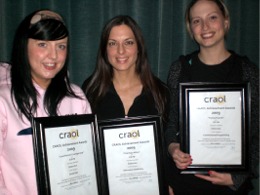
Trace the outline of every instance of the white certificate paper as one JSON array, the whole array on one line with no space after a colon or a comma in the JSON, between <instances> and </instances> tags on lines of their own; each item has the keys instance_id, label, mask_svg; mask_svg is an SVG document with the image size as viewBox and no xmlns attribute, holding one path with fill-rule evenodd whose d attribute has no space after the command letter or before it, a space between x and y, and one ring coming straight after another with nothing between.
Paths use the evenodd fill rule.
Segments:
<instances>
[{"instance_id":1,"label":"white certificate paper","mask_svg":"<svg viewBox=\"0 0 260 195\"><path fill-rule=\"evenodd\" d=\"M241 115L242 111L241 96L241 92L233 91L215 91L213 92L190 92L189 97L189 113L190 145L190 153L193 160L192 165L241 165L242 161L242 132L242 122Z\"/></svg>"},{"instance_id":2,"label":"white certificate paper","mask_svg":"<svg viewBox=\"0 0 260 195\"><path fill-rule=\"evenodd\" d=\"M46 140L46 144L48 163L49 174L51 193L53 195L86 195L84 194L98 195L95 165L93 147L91 130L91 126L89 123L88 125L70 126L63 127L47 128L45 132Z\"/></svg>"},{"instance_id":3,"label":"white certificate paper","mask_svg":"<svg viewBox=\"0 0 260 195\"><path fill-rule=\"evenodd\" d=\"M105 149L107 168L109 191L110 195L122 195L127 194L142 195L146 194L153 195L159 195L159 189L157 167L156 155L154 137L153 125L147 125L145 126L126 127L120 128L110 129L104 130L104 137Z\"/></svg>"}]
</instances>

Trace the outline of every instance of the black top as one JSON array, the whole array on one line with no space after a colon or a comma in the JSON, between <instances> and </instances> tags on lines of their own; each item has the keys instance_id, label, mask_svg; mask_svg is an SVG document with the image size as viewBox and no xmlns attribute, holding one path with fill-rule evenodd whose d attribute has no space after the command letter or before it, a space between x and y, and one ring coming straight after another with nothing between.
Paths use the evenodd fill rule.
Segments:
<instances>
[{"instance_id":1,"label":"black top","mask_svg":"<svg viewBox=\"0 0 260 195\"><path fill-rule=\"evenodd\" d=\"M118 118L131 117L141 116L152 115L157 115L158 113L157 109L156 109L154 100L152 96L151 92L143 90L142 90L141 94L136 97L126 116L123 104L120 98L115 89L113 84L112 83L108 91L99 103L96 108L95 113L97 116L98 120L102 120Z\"/></svg>"},{"instance_id":2,"label":"black top","mask_svg":"<svg viewBox=\"0 0 260 195\"><path fill-rule=\"evenodd\" d=\"M190 60L190 75L189 82L237 82L242 81L241 78L241 73L240 69L236 64L234 55L232 55L228 58L219 64L215 65L208 65L201 62L197 55L194 55L193 59Z\"/></svg>"},{"instance_id":3,"label":"black top","mask_svg":"<svg viewBox=\"0 0 260 195\"><path fill-rule=\"evenodd\" d=\"M231 56L220 64L214 65L207 65L201 62L198 57L198 51L186 56L182 56L171 65L168 77L168 83L167 83L171 93L171 106L168 126L166 132L166 139L167 145L173 142L179 142L179 123L179 82L242 82L249 82L251 86L251 137L250 152L251 174L231 174L234 183L234 187L239 191L234 191L230 188L226 186L214 185L207 181L197 178L193 175L179 174L179 170L173 161L169 158L168 176L170 185L174 188L175 195L198 194L242 194L246 194L244 190L249 187L247 178L251 176L256 176L257 172L256 168L259 161L259 81L259 69L245 57L240 56L231 51Z\"/></svg>"}]
</instances>

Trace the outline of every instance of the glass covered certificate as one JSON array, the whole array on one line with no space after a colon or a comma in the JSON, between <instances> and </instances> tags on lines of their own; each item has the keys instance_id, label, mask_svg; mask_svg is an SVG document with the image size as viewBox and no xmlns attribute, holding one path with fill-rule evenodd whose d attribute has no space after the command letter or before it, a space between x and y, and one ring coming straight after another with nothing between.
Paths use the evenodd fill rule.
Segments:
<instances>
[{"instance_id":1,"label":"glass covered certificate","mask_svg":"<svg viewBox=\"0 0 260 195\"><path fill-rule=\"evenodd\" d=\"M180 83L180 111L181 147L183 151L190 154L193 160L191 165L186 169L181 172L184 173L207 173L209 169L223 172L228 171L246 171L248 167L248 157L247 159L249 124L249 100L250 96L249 91L249 84L245 83L234 84L220 83Z\"/></svg>"},{"instance_id":2,"label":"glass covered certificate","mask_svg":"<svg viewBox=\"0 0 260 195\"><path fill-rule=\"evenodd\" d=\"M32 122L33 132L33 141L34 145L36 170L39 195L68 195L75 194L79 195L90 194L97 195L99 194L98 171L98 163L95 142L95 130L97 122L95 115L91 114L87 115L60 116L56 117L48 117L34 118Z\"/></svg>"},{"instance_id":3,"label":"glass covered certificate","mask_svg":"<svg viewBox=\"0 0 260 195\"><path fill-rule=\"evenodd\" d=\"M128 194L141 195L145 194L156 195L164 194L166 191L163 180L163 148L162 149L163 138L161 134L161 122L159 116L146 116L148 117L119 119L99 122L99 128L104 174L108 178L105 182L106 190L105 194L118 195Z\"/></svg>"}]
</instances>

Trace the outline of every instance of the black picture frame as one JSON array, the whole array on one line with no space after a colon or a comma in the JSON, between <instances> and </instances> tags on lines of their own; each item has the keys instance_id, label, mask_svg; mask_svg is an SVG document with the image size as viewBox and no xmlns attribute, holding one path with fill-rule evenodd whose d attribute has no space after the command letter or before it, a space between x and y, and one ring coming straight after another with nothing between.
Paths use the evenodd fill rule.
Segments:
<instances>
[{"instance_id":1,"label":"black picture frame","mask_svg":"<svg viewBox=\"0 0 260 195\"><path fill-rule=\"evenodd\" d=\"M57 116L51 117L36 117L32 119L33 141L35 161L36 174L38 190L39 195L44 195L77 194L86 194L86 192L91 191L91 194L100 194L101 190L101 186L99 169L99 165L96 136L95 132L97 128L97 122L96 115L92 114L82 114L80 115Z\"/></svg>"},{"instance_id":2,"label":"black picture frame","mask_svg":"<svg viewBox=\"0 0 260 195\"><path fill-rule=\"evenodd\" d=\"M181 170L181 174L207 174L209 170L214 170L220 172L247 172L249 167L249 145L250 123L250 102L251 96L249 83L179 83L179 109L180 145L182 151L190 154L193 160L191 165L188 166L187 169ZM194 163L195 157L198 160ZM240 127L235 129L233 126ZM238 119L233 121L229 119ZM230 131L232 133L226 133Z\"/></svg>"},{"instance_id":3,"label":"black picture frame","mask_svg":"<svg viewBox=\"0 0 260 195\"><path fill-rule=\"evenodd\" d=\"M101 157L102 171L101 171L104 178L102 187L104 191L102 194L109 194L113 195L122 194L136 194L134 190L137 190L139 195L145 189L145 185L147 185L151 188L157 188L151 193L148 191L142 194L154 194L162 195L168 193L168 186L165 186L163 157L164 149L164 140L162 132L162 126L161 116L154 116L133 117L108 120L98 121L99 129L99 138ZM151 184L154 183L157 185L151 187L144 177L152 178ZM151 169L151 173L143 168L144 165L152 167ZM130 136L120 142L120 136ZM153 151L149 154L143 154L146 150ZM140 133L138 138L133 138L129 132L132 132L132 136L136 136ZM154 162L149 161L149 157L154 158ZM144 160L140 159L143 157L147 158ZM144 139L145 134L149 135ZM113 135L118 135L118 139L117 137ZM112 135L113 139L110 139ZM132 155L136 153L136 156ZM131 164L133 161L133 167ZM157 165L154 167L154 163Z\"/></svg>"}]
</instances>

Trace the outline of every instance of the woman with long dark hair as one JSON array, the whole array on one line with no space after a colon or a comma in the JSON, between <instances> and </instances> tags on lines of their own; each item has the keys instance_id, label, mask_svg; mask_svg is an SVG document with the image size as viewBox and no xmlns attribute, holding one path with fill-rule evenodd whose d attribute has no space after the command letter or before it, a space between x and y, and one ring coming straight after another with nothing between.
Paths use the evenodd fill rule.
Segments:
<instances>
[{"instance_id":1,"label":"woman with long dark hair","mask_svg":"<svg viewBox=\"0 0 260 195\"><path fill-rule=\"evenodd\" d=\"M140 116L157 114L161 114L165 122L167 118L167 106L168 90L165 84L161 81L153 74L149 65L144 39L140 28L136 22L129 16L125 15L120 15L110 19L104 27L102 32L95 70L91 76L87 79L85 81L82 87L91 105L94 112L100 120L104 119L121 118L135 116Z\"/></svg>"},{"instance_id":2,"label":"woman with long dark hair","mask_svg":"<svg viewBox=\"0 0 260 195\"><path fill-rule=\"evenodd\" d=\"M169 94L167 86L157 77L152 72L149 64L143 35L139 26L130 16L124 15L118 15L108 21L104 27L101 36L100 44L98 52L96 67L92 75L87 79L85 81L82 87L92 107L93 112L97 114L98 120L143 116L152 115L161 115L164 127L167 121L168 113Z\"/></svg>"},{"instance_id":3,"label":"woman with long dark hair","mask_svg":"<svg viewBox=\"0 0 260 195\"><path fill-rule=\"evenodd\" d=\"M22 21L17 30L14 38L10 74L10 81L8 74L9 69L5 64L7 75L7 80L3 82L0 87L0 194L25 195L33 195L38 194L37 190L33 149L32 142L32 131L30 122L32 117L40 117L81 114L91 113L90 105L81 89L77 86L70 83L68 76L68 59L69 33L61 16L58 14L49 10L40 10L29 15Z\"/></svg>"}]
</instances>

